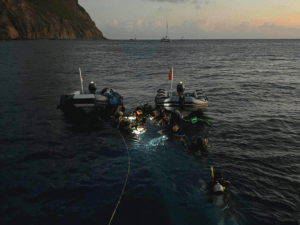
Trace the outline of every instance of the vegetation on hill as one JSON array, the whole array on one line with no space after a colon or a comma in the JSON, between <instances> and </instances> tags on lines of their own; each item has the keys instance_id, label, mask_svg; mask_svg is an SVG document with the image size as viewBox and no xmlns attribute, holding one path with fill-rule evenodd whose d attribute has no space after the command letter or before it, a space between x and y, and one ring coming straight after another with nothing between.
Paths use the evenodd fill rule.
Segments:
<instances>
[{"instance_id":1,"label":"vegetation on hill","mask_svg":"<svg viewBox=\"0 0 300 225\"><path fill-rule=\"evenodd\" d=\"M62 0L26 0L30 6L42 13L46 13L48 12L52 14L55 14L58 18L63 19L67 19L69 20L77 18L80 19L80 17L76 16L76 14L72 11L68 10L63 3Z\"/></svg>"}]
</instances>

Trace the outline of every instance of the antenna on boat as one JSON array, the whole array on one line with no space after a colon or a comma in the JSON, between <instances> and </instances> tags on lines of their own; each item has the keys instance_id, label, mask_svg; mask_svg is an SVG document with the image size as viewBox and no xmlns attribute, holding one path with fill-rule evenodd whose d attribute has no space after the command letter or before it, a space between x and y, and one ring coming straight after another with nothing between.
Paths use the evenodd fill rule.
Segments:
<instances>
[{"instance_id":1,"label":"antenna on boat","mask_svg":"<svg viewBox=\"0 0 300 225\"><path fill-rule=\"evenodd\" d=\"M81 69L79 68L80 75L81 85L82 90L82 94L84 94L83 87L83 80L81 74Z\"/></svg>"}]
</instances>

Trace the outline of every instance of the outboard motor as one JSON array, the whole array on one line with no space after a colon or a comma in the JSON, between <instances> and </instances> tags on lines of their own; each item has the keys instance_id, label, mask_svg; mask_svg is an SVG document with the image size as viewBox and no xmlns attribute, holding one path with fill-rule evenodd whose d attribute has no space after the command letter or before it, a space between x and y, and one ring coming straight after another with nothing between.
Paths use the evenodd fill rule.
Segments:
<instances>
[{"instance_id":1,"label":"outboard motor","mask_svg":"<svg viewBox=\"0 0 300 225\"><path fill-rule=\"evenodd\" d=\"M184 94L185 86L183 83L184 82L179 82L177 85L177 91L178 95L183 95Z\"/></svg>"},{"instance_id":2,"label":"outboard motor","mask_svg":"<svg viewBox=\"0 0 300 225\"><path fill-rule=\"evenodd\" d=\"M88 87L89 91L91 94L95 94L95 93L97 89L96 85L92 80Z\"/></svg>"},{"instance_id":3,"label":"outboard motor","mask_svg":"<svg viewBox=\"0 0 300 225\"><path fill-rule=\"evenodd\" d=\"M185 98L184 94L185 86L183 83L184 82L179 82L177 86L177 91L179 99L179 109L182 110L184 109L185 105Z\"/></svg>"}]
</instances>

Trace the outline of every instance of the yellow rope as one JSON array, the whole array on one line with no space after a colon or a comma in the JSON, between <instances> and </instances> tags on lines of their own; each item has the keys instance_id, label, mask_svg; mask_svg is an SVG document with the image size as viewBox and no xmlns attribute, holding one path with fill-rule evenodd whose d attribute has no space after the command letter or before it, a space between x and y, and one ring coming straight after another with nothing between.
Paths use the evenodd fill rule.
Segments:
<instances>
[{"instance_id":1,"label":"yellow rope","mask_svg":"<svg viewBox=\"0 0 300 225\"><path fill-rule=\"evenodd\" d=\"M127 150L128 156L128 171L124 185L122 192L120 196L117 204L111 217L109 224L110 225L117 209L118 205L120 204L121 198L124 192L128 178L130 171L130 157L127 145L122 135L119 130L117 130L121 136L123 140Z\"/></svg>"}]
</instances>

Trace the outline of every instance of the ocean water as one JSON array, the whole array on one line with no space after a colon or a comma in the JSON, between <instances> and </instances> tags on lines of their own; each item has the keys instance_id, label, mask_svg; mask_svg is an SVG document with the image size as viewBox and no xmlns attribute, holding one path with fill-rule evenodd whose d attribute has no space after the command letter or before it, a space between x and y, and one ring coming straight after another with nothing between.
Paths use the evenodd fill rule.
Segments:
<instances>
[{"instance_id":1,"label":"ocean water","mask_svg":"<svg viewBox=\"0 0 300 225\"><path fill-rule=\"evenodd\" d=\"M123 188L128 168L128 152L130 156L130 173L124 194L111 224L168 224L172 225L201 224L300 224L300 106L299 67L300 63L299 40L191 40L162 43L158 41L55 41L0 41L0 114L0 224L75 224L108 224ZM146 102L152 105L158 88L170 88L168 77L170 67L174 68L174 87L178 81L184 82L187 90L204 89L209 101L208 109L205 114L213 126L209 127L197 123L188 127L187 136L200 135L209 137L210 153L207 157L194 157L174 138L162 138L159 127L154 124L149 124L145 133L140 135L123 134L128 150L120 134L108 124L91 117L70 117L56 107L62 94L69 94L81 89L78 67L81 67L85 88L92 79L100 89L109 87L123 95L127 113ZM232 183L232 191L229 210L220 211L207 201L205 186L211 179L210 166L223 171L225 178Z\"/></svg>"}]
</instances>

